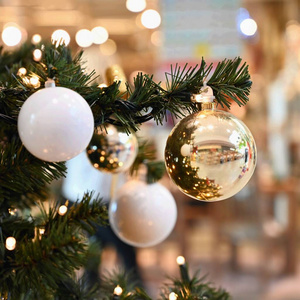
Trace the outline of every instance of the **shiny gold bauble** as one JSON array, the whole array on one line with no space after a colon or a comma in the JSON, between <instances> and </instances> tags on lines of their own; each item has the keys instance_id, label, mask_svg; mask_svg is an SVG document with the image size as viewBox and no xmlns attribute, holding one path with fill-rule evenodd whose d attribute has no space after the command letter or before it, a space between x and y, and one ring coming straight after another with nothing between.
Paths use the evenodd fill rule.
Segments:
<instances>
[{"instance_id":1,"label":"shiny gold bauble","mask_svg":"<svg viewBox=\"0 0 300 300\"><path fill-rule=\"evenodd\" d=\"M256 164L257 158L257 154L255 142L251 133L244 123L228 112L212 109L206 109L189 116L180 121L173 129L168 138L165 150L165 160L168 174L172 180L182 192L191 197L203 201L217 201L226 199L231 197L240 191L247 183L253 174Z\"/></svg>"},{"instance_id":2,"label":"shiny gold bauble","mask_svg":"<svg viewBox=\"0 0 300 300\"><path fill-rule=\"evenodd\" d=\"M89 159L93 166L97 169L101 171L113 173L119 173L128 170L134 161L137 155L138 151L138 144L136 136L133 134L128 134L117 129L119 128L112 125L106 125L106 127L102 126L103 127L98 126L95 131L92 138L90 143L87 148L86 152Z\"/></svg>"}]
</instances>

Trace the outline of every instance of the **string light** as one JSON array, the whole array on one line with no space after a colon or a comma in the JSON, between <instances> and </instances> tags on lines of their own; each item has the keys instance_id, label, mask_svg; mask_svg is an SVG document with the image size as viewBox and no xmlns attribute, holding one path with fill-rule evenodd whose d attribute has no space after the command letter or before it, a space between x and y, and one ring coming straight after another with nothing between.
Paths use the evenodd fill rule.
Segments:
<instances>
[{"instance_id":1,"label":"string light","mask_svg":"<svg viewBox=\"0 0 300 300\"><path fill-rule=\"evenodd\" d=\"M20 68L19 69L17 73L18 76L25 76L27 72L26 68L22 67Z\"/></svg>"},{"instance_id":2,"label":"string light","mask_svg":"<svg viewBox=\"0 0 300 300\"><path fill-rule=\"evenodd\" d=\"M16 239L13 237L9 237L6 239L6 243L5 245L7 249L11 251L15 249L16 245Z\"/></svg>"},{"instance_id":3,"label":"string light","mask_svg":"<svg viewBox=\"0 0 300 300\"><path fill-rule=\"evenodd\" d=\"M68 209L66 205L61 205L59 208L58 212L60 216L61 214L61 216L65 215Z\"/></svg>"},{"instance_id":4,"label":"string light","mask_svg":"<svg viewBox=\"0 0 300 300\"><path fill-rule=\"evenodd\" d=\"M59 30L56 30L52 33L51 38L52 43L56 45L56 47L57 47L64 44L66 47L69 44L71 39L70 36L67 31L61 29L57 29Z\"/></svg>"},{"instance_id":5,"label":"string light","mask_svg":"<svg viewBox=\"0 0 300 300\"><path fill-rule=\"evenodd\" d=\"M176 260L177 264L180 265L184 265L185 263L185 258L182 256L178 256Z\"/></svg>"},{"instance_id":6,"label":"string light","mask_svg":"<svg viewBox=\"0 0 300 300\"><path fill-rule=\"evenodd\" d=\"M119 285L117 285L114 290L114 294L118 296L120 296L122 294L123 290Z\"/></svg>"},{"instance_id":7,"label":"string light","mask_svg":"<svg viewBox=\"0 0 300 300\"><path fill-rule=\"evenodd\" d=\"M16 24L12 23L9 23L5 25L3 30L2 33L2 39L5 45L6 44L8 46L14 46L18 45L21 41L22 37L22 33L20 29Z\"/></svg>"},{"instance_id":8,"label":"string light","mask_svg":"<svg viewBox=\"0 0 300 300\"><path fill-rule=\"evenodd\" d=\"M13 216L17 215L17 209L15 208L16 209L9 208L8 210L9 214Z\"/></svg>"},{"instance_id":9,"label":"string light","mask_svg":"<svg viewBox=\"0 0 300 300\"><path fill-rule=\"evenodd\" d=\"M35 45L41 42L42 37L40 37L42 36L38 34L34 34L32 37L31 42Z\"/></svg>"},{"instance_id":10,"label":"string light","mask_svg":"<svg viewBox=\"0 0 300 300\"><path fill-rule=\"evenodd\" d=\"M32 77L31 77L29 81L31 85L35 88L41 87L40 86L40 82L38 77L34 76Z\"/></svg>"},{"instance_id":11,"label":"string light","mask_svg":"<svg viewBox=\"0 0 300 300\"><path fill-rule=\"evenodd\" d=\"M129 11L134 12L139 12L143 11L146 7L146 1L144 0L127 0L126 3L126 7Z\"/></svg>"},{"instance_id":12,"label":"string light","mask_svg":"<svg viewBox=\"0 0 300 300\"><path fill-rule=\"evenodd\" d=\"M169 300L177 300L178 296L175 292L171 292L169 295Z\"/></svg>"},{"instance_id":13,"label":"string light","mask_svg":"<svg viewBox=\"0 0 300 300\"><path fill-rule=\"evenodd\" d=\"M98 85L99 88L103 88L108 86L104 83L102 83Z\"/></svg>"},{"instance_id":14,"label":"string light","mask_svg":"<svg viewBox=\"0 0 300 300\"><path fill-rule=\"evenodd\" d=\"M39 49L35 49L33 52L33 59L36 61L40 61L42 57L42 51Z\"/></svg>"},{"instance_id":15,"label":"string light","mask_svg":"<svg viewBox=\"0 0 300 300\"><path fill-rule=\"evenodd\" d=\"M141 20L142 25L147 28L149 29L153 29L158 27L161 23L161 19L160 15L157 11L152 9L148 9L142 13Z\"/></svg>"},{"instance_id":16,"label":"string light","mask_svg":"<svg viewBox=\"0 0 300 300\"><path fill-rule=\"evenodd\" d=\"M91 31L87 29L80 29L76 34L75 39L77 43L80 47L84 47L85 48L91 46L93 43L93 36Z\"/></svg>"},{"instance_id":17,"label":"string light","mask_svg":"<svg viewBox=\"0 0 300 300\"><path fill-rule=\"evenodd\" d=\"M109 35L107 30L103 27L99 26L98 27L94 27L91 31L92 35L93 43L97 44L101 44L105 43L108 39Z\"/></svg>"}]
</instances>

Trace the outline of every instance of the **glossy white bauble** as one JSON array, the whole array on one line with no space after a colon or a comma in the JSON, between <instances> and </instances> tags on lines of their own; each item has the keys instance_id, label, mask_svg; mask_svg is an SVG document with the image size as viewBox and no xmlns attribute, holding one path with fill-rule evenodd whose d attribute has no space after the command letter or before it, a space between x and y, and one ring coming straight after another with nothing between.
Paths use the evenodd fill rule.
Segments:
<instances>
[{"instance_id":1,"label":"glossy white bauble","mask_svg":"<svg viewBox=\"0 0 300 300\"><path fill-rule=\"evenodd\" d=\"M146 247L153 246L158 244L167 238L173 229L177 218L177 209L175 201L171 193L162 185L158 183L148 184L142 181L132 180L124 184L118 191L115 198L111 202L109 208L109 221L113 230L120 239L126 243L138 247Z\"/></svg>"},{"instance_id":2,"label":"glossy white bauble","mask_svg":"<svg viewBox=\"0 0 300 300\"><path fill-rule=\"evenodd\" d=\"M51 162L65 161L74 157L83 151L89 143L93 134L94 128L94 120L92 112L88 104L83 97L74 91L63 87L49 87L38 91L33 94L26 100L21 108L18 119L18 130L20 138L27 150L39 159Z\"/></svg>"}]
</instances>

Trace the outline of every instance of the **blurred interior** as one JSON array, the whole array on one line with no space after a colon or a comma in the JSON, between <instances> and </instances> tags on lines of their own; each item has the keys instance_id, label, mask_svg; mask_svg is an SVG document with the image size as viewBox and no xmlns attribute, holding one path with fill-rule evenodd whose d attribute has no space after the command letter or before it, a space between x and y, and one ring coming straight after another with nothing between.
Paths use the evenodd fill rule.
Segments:
<instances>
[{"instance_id":1,"label":"blurred interior","mask_svg":"<svg viewBox=\"0 0 300 300\"><path fill-rule=\"evenodd\" d=\"M165 279L165 275L178 275L177 256L182 254L189 263L192 272L200 269L212 282L225 288L238 300L292 300L300 299L300 276L299 243L300 223L296 221L300 215L300 51L300 0L147 0L144 10L151 9L158 11L161 17L161 25L152 29L146 28L141 21L141 12L132 12L127 9L125 0L67 0L63 1L11 0L0 0L0 31L9 22L14 22L23 30L22 41L30 41L35 33L48 40L54 30L65 29L71 37L70 46L76 51L83 48L85 61L89 70L95 69L99 76L98 83L105 83L105 70L113 65L120 65L129 83L139 71L153 75L156 81L164 81L164 72L169 70L171 64L198 64L203 56L206 61L214 63L227 58L242 57L249 65L253 83L249 103L244 107L232 106L231 112L247 124L255 139L258 150L258 163L253 177L244 189L231 199L213 203L201 203L182 194L166 176L161 182L169 188L176 200L178 211L178 219L174 230L166 240L157 246L137 249L137 259L145 285L154 298ZM143 126L140 134L156 142L159 159L163 159L164 143L173 125L171 121L158 128L152 121ZM99 25L107 29L109 38L105 43L79 47L74 36L79 29L91 29ZM113 269L120 263L115 250L110 247L103 251L101 269ZM257 31L251 32L251 28L241 29L242 20L251 18L257 23ZM19 46L7 46L2 39L0 43L8 50Z\"/></svg>"}]
</instances>

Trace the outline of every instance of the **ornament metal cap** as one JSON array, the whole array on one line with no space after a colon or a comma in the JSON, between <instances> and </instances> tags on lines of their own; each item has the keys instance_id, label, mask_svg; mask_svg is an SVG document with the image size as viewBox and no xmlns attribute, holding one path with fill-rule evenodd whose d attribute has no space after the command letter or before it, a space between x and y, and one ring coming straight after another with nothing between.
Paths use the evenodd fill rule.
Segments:
<instances>
[{"instance_id":1,"label":"ornament metal cap","mask_svg":"<svg viewBox=\"0 0 300 300\"><path fill-rule=\"evenodd\" d=\"M49 77L45 83L45 88L53 87L57 86L55 84L55 82L53 79L49 79Z\"/></svg>"},{"instance_id":2,"label":"ornament metal cap","mask_svg":"<svg viewBox=\"0 0 300 300\"><path fill-rule=\"evenodd\" d=\"M197 104L198 104L199 110L212 109L214 108L214 101L215 97L214 97L212 88L208 86L206 81L203 82L203 87L200 89L199 94L193 94L191 97L191 101Z\"/></svg>"}]
</instances>

